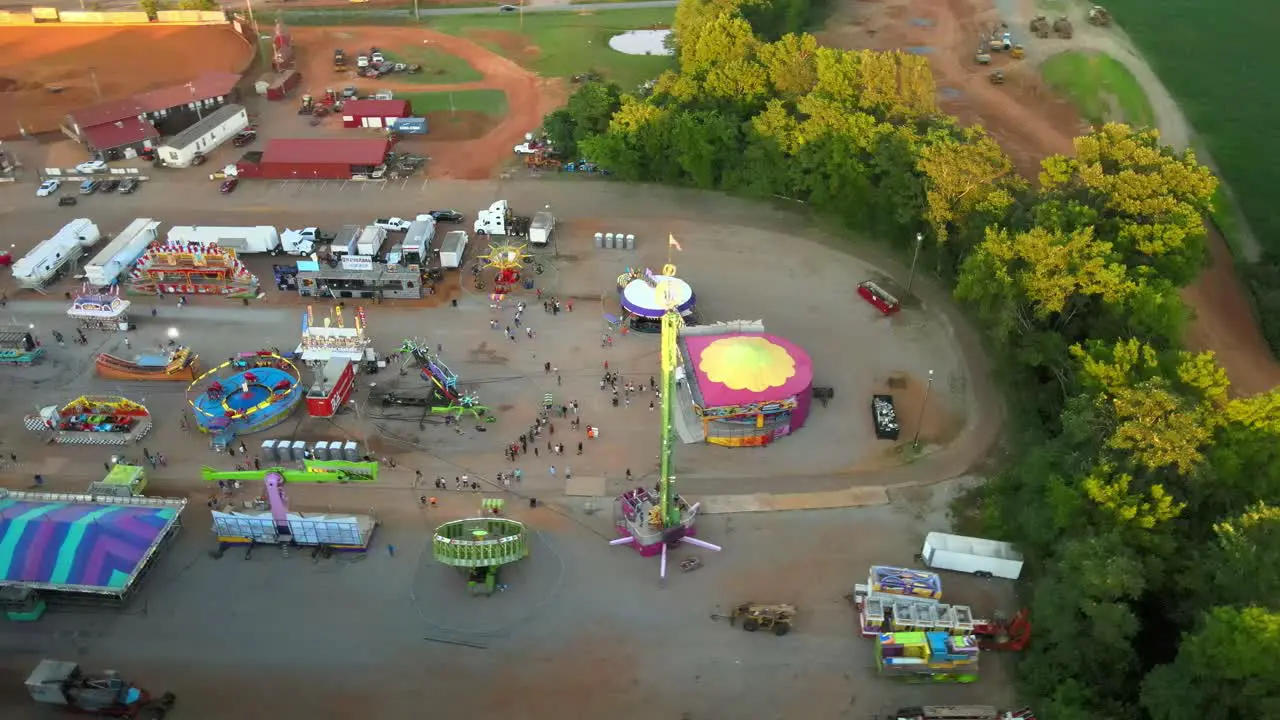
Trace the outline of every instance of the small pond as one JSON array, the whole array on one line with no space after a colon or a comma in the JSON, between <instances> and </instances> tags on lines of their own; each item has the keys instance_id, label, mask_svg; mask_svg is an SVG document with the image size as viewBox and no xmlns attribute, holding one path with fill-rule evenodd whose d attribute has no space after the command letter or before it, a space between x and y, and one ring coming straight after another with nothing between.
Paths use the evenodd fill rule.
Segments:
<instances>
[{"instance_id":1,"label":"small pond","mask_svg":"<svg viewBox=\"0 0 1280 720\"><path fill-rule=\"evenodd\" d=\"M668 28L661 30L632 30L612 37L609 41L609 46L616 51L631 55L673 55L673 51L665 47L665 41L671 32Z\"/></svg>"}]
</instances>

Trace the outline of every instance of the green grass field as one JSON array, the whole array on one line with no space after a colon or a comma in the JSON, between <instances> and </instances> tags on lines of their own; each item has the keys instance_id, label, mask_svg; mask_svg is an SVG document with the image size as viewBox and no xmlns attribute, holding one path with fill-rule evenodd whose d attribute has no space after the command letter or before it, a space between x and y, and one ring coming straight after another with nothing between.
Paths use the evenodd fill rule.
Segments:
<instances>
[{"instance_id":1,"label":"green grass field","mask_svg":"<svg viewBox=\"0 0 1280 720\"><path fill-rule=\"evenodd\" d=\"M522 33L519 17L514 13L487 15L441 16L429 18L426 24L439 31L465 37L473 31L503 31L519 36L525 45L540 48L536 55L519 53L479 37L481 44L545 76L567 77L593 70L618 83L628 90L674 66L674 58L667 56L632 56L612 50L607 43L611 37L627 30L669 26L674 16L674 8L647 8L586 12L557 12L529 13L524 16Z\"/></svg>"},{"instance_id":2,"label":"green grass field","mask_svg":"<svg viewBox=\"0 0 1280 720\"><path fill-rule=\"evenodd\" d=\"M1103 54L1071 51L1052 56L1042 63L1040 70L1047 83L1056 90L1072 99L1084 118L1095 125L1109 121L1123 122L1136 127L1155 126L1154 110L1141 86L1129 70L1114 58Z\"/></svg>"},{"instance_id":3,"label":"green grass field","mask_svg":"<svg viewBox=\"0 0 1280 720\"><path fill-rule=\"evenodd\" d=\"M1108 0L1105 4L1174 95L1234 193L1249 226L1264 246L1280 250L1280 213L1274 212L1270 192L1280 184L1280 168L1267 159L1280 156L1280 135L1273 130L1280 125L1280 96L1271 85L1276 53L1272 34L1276 7L1270 0L1239 0L1227 3L1212 3L1201 0Z\"/></svg>"},{"instance_id":4,"label":"green grass field","mask_svg":"<svg viewBox=\"0 0 1280 720\"><path fill-rule=\"evenodd\" d=\"M388 51L383 53L389 61L410 64L417 64L423 66L423 72L416 74L402 74L396 76L398 81L426 85L437 85L475 82L483 79L483 75L463 59L428 46L417 48L406 48L394 52Z\"/></svg>"},{"instance_id":5,"label":"green grass field","mask_svg":"<svg viewBox=\"0 0 1280 720\"><path fill-rule=\"evenodd\" d=\"M465 111L478 112L497 119L507 114L508 106L506 94L502 90L482 89L478 90L447 91L397 94L397 99L410 100L414 115L421 116L430 113L457 111Z\"/></svg>"}]
</instances>

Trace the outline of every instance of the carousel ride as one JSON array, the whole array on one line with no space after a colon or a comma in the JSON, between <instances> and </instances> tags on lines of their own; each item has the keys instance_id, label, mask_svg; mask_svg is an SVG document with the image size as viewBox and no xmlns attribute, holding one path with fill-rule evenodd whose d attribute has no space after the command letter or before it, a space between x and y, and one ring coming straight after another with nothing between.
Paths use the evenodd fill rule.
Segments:
<instances>
[{"instance_id":1,"label":"carousel ride","mask_svg":"<svg viewBox=\"0 0 1280 720\"><path fill-rule=\"evenodd\" d=\"M118 295L118 285L111 294L97 294L89 292L88 285L83 285L80 293L73 298L72 305L65 311L68 317L76 320L78 329L82 331L99 331L116 332L129 327L128 313L132 303Z\"/></svg>"},{"instance_id":2,"label":"carousel ride","mask_svg":"<svg viewBox=\"0 0 1280 720\"><path fill-rule=\"evenodd\" d=\"M666 311L662 318L661 360L660 477L654 488L637 487L624 493L615 500L614 522L620 537L611 541L610 545L630 545L643 556L661 555L660 580L665 582L669 549L683 543L718 552L722 547L695 538L698 504L691 505L675 492L674 448L677 442L674 427L676 400L675 372L678 364L678 335L683 323L680 307L669 284L659 288L659 296L667 298ZM661 275L665 278L675 278L676 267L668 261ZM691 557L681 562L681 568L696 568L701 562ZM672 237L671 247L677 246Z\"/></svg>"},{"instance_id":3,"label":"carousel ride","mask_svg":"<svg viewBox=\"0 0 1280 720\"><path fill-rule=\"evenodd\" d=\"M492 268L495 272L493 283L495 296L504 296L511 293L513 287L523 282L525 289L533 289L533 280L524 278L524 266L533 262L533 256L527 252L527 245L516 245L509 243L491 243L486 253L476 256L477 263L473 268L476 289L484 289L485 285L482 275L485 268ZM535 274L541 274L542 270L541 265L534 265Z\"/></svg>"},{"instance_id":4,"label":"carousel ride","mask_svg":"<svg viewBox=\"0 0 1280 720\"><path fill-rule=\"evenodd\" d=\"M437 528L433 537L433 553L436 560L443 565L458 568L467 574L469 590L476 595L492 595L499 587L499 575L501 568L528 557L529 551L526 529L522 523L499 516L503 501L499 499L486 499L481 508L488 516L463 519L447 522Z\"/></svg>"},{"instance_id":5,"label":"carousel ride","mask_svg":"<svg viewBox=\"0 0 1280 720\"><path fill-rule=\"evenodd\" d=\"M300 385L300 372L291 361L271 351L259 351L232 358L205 373L191 383L187 391L188 402L193 410L197 426L201 431L226 438L262 431L284 421L302 401L305 394Z\"/></svg>"}]
</instances>

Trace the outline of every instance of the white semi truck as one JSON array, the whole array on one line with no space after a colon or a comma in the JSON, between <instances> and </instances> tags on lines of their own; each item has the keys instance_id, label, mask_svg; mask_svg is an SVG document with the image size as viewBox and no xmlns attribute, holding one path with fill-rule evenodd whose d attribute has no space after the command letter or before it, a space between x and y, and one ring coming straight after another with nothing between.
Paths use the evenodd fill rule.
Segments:
<instances>
[{"instance_id":1,"label":"white semi truck","mask_svg":"<svg viewBox=\"0 0 1280 720\"><path fill-rule=\"evenodd\" d=\"M550 242L554 231L556 221L554 215L549 211L543 211L535 213L529 228L529 242L534 245L545 246Z\"/></svg>"},{"instance_id":2,"label":"white semi truck","mask_svg":"<svg viewBox=\"0 0 1280 720\"><path fill-rule=\"evenodd\" d=\"M281 254L281 238L276 228L272 226L253 226L233 227L211 226L174 226L168 233L168 242L201 245L215 245L221 248L234 250L240 253L260 253Z\"/></svg>"},{"instance_id":3,"label":"white semi truck","mask_svg":"<svg viewBox=\"0 0 1280 720\"><path fill-rule=\"evenodd\" d=\"M922 561L931 568L968 573L981 577L996 577L1013 580L1019 579L1023 563L1023 557L1010 543L930 531L926 536L921 553Z\"/></svg>"},{"instance_id":4,"label":"white semi truck","mask_svg":"<svg viewBox=\"0 0 1280 720\"><path fill-rule=\"evenodd\" d=\"M82 218L70 221L53 236L42 242L14 264L12 268L13 277L22 288L39 290L56 279L73 263L84 255L85 249L97 243L101 237L99 229L91 220Z\"/></svg>"},{"instance_id":5,"label":"white semi truck","mask_svg":"<svg viewBox=\"0 0 1280 720\"><path fill-rule=\"evenodd\" d=\"M474 223L474 232L481 234L504 236L510 234L510 225L513 218L508 202L504 200L499 200L492 203L488 209L480 210Z\"/></svg>"}]
</instances>

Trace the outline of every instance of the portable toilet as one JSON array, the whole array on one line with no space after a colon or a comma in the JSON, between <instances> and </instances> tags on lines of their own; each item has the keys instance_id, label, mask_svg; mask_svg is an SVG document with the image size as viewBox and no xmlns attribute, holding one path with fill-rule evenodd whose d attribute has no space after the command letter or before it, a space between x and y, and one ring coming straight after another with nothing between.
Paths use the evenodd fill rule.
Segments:
<instances>
[{"instance_id":1,"label":"portable toilet","mask_svg":"<svg viewBox=\"0 0 1280 720\"><path fill-rule=\"evenodd\" d=\"M603 233L597 231L594 235L594 245L595 249L603 249Z\"/></svg>"},{"instance_id":2,"label":"portable toilet","mask_svg":"<svg viewBox=\"0 0 1280 720\"><path fill-rule=\"evenodd\" d=\"M343 446L342 451L344 460L351 462L356 462L360 460L359 448L357 443L353 441L347 441Z\"/></svg>"},{"instance_id":3,"label":"portable toilet","mask_svg":"<svg viewBox=\"0 0 1280 720\"><path fill-rule=\"evenodd\" d=\"M261 445L260 456L263 462L273 464L278 461L277 448L276 450L277 441L273 439L263 441Z\"/></svg>"},{"instance_id":4,"label":"portable toilet","mask_svg":"<svg viewBox=\"0 0 1280 720\"><path fill-rule=\"evenodd\" d=\"M625 238L625 250L635 250L635 234L627 234Z\"/></svg>"},{"instance_id":5,"label":"portable toilet","mask_svg":"<svg viewBox=\"0 0 1280 720\"><path fill-rule=\"evenodd\" d=\"M326 441L317 441L312 448L312 457L316 460L326 461L330 459L329 454L329 443Z\"/></svg>"},{"instance_id":6,"label":"portable toilet","mask_svg":"<svg viewBox=\"0 0 1280 720\"><path fill-rule=\"evenodd\" d=\"M611 232L605 234L604 239L604 249L614 249L614 241L615 235Z\"/></svg>"},{"instance_id":7,"label":"portable toilet","mask_svg":"<svg viewBox=\"0 0 1280 720\"><path fill-rule=\"evenodd\" d=\"M302 462L307 456L307 442L299 440L292 442L292 447L291 454L294 462Z\"/></svg>"}]
</instances>

